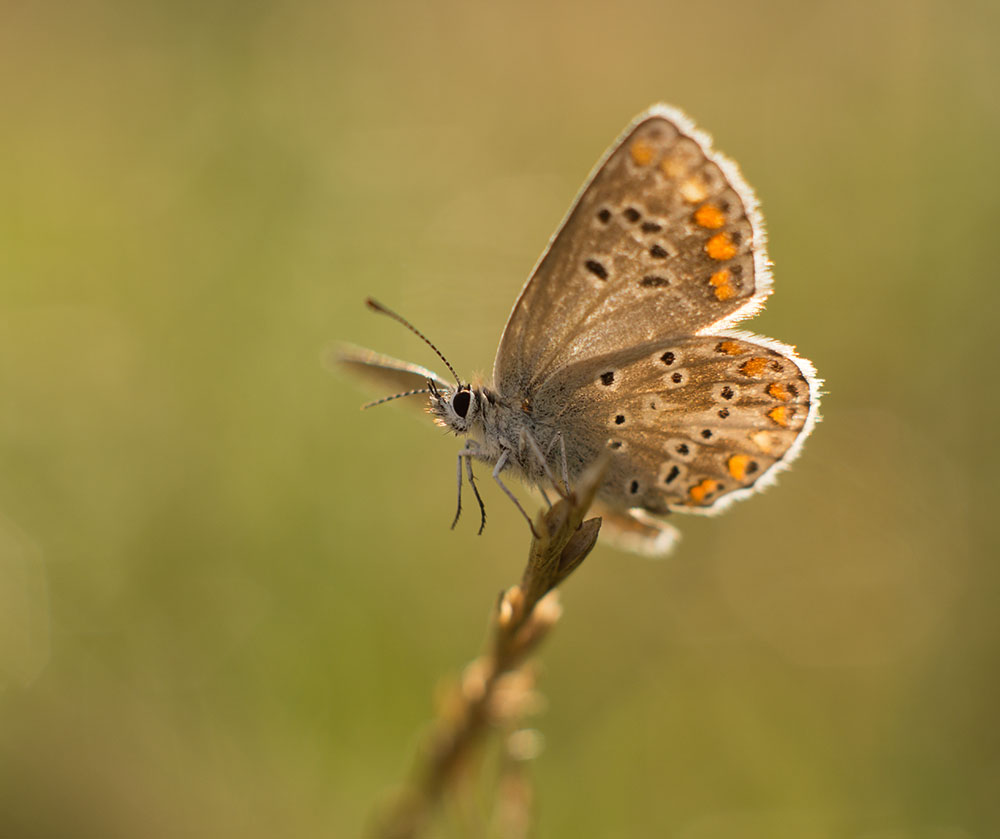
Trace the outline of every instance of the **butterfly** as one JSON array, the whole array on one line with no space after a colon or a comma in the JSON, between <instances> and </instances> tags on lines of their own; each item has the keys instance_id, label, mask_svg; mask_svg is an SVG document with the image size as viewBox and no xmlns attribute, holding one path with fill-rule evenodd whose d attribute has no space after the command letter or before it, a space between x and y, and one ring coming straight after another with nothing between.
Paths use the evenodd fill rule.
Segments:
<instances>
[{"instance_id":1,"label":"butterfly","mask_svg":"<svg viewBox=\"0 0 1000 839\"><path fill-rule=\"evenodd\" d=\"M611 461L595 500L604 520L602 531L621 547L645 554L665 554L678 534L665 518L676 512L712 514L763 488L796 457L818 418L820 382L811 363L786 344L732 327L760 310L772 287L763 223L756 197L733 162L712 149L711 141L679 110L659 103L640 114L602 157L533 270L511 312L499 344L491 382L464 383L437 348L404 319L370 299L369 306L402 322L431 346L456 380L453 384L422 367L363 349L345 350L340 362L400 391L389 398L423 395L435 423L466 439L457 461L460 514L463 470L486 517L471 464L488 463L497 482L532 523L503 478L511 473L533 486L565 488L604 451Z\"/></svg>"}]
</instances>

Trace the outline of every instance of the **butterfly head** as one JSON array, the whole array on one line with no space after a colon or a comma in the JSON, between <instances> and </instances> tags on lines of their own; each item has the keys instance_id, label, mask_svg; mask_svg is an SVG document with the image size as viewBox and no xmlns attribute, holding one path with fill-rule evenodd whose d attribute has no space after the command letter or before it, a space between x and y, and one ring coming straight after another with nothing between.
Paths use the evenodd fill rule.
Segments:
<instances>
[{"instance_id":1,"label":"butterfly head","mask_svg":"<svg viewBox=\"0 0 1000 839\"><path fill-rule=\"evenodd\" d=\"M458 434L466 434L477 421L480 414L480 394L468 384L462 384L453 389L441 389L429 380L430 400L430 412L437 424Z\"/></svg>"}]
</instances>

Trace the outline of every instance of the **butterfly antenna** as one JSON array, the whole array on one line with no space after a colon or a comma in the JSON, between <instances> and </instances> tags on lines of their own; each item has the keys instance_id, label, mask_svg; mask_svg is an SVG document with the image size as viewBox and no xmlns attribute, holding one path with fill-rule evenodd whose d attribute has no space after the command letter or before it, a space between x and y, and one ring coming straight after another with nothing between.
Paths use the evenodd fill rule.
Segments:
<instances>
[{"instance_id":1,"label":"butterfly antenna","mask_svg":"<svg viewBox=\"0 0 1000 839\"><path fill-rule=\"evenodd\" d=\"M457 384L461 387L462 383L460 378L452 366L438 348L421 332L403 317L369 297L366 300L366 305L374 311L388 316L400 323L416 335L430 347L443 362L456 380Z\"/></svg>"},{"instance_id":2,"label":"butterfly antenna","mask_svg":"<svg viewBox=\"0 0 1000 839\"><path fill-rule=\"evenodd\" d=\"M382 398L368 403L362 406L362 410L366 409L400 398L415 395L432 393L431 389L427 388L412 390L388 396Z\"/></svg>"}]
</instances>

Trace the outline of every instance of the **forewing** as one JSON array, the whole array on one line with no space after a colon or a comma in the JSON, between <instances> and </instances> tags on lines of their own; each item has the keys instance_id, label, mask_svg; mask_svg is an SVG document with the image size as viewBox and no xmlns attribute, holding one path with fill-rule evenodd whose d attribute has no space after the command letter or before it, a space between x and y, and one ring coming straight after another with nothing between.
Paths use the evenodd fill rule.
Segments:
<instances>
[{"instance_id":1,"label":"forewing","mask_svg":"<svg viewBox=\"0 0 1000 839\"><path fill-rule=\"evenodd\" d=\"M772 340L740 332L724 332L714 336L697 336L644 346L571 367L550 384L538 404L561 406L550 416L540 413L539 420L562 429L571 463L589 463L602 448L610 451L613 460L599 498L610 509L624 511L634 508L650 513L715 511L763 486L794 458L817 418L818 382L809 362L796 356L793 349Z\"/></svg>"},{"instance_id":2,"label":"forewing","mask_svg":"<svg viewBox=\"0 0 1000 839\"><path fill-rule=\"evenodd\" d=\"M447 390L450 386L436 374L424 367L363 348L347 346L338 349L333 359L338 367L377 385L388 391L387 396L407 394L413 391L426 392L428 381L432 381L439 389Z\"/></svg>"},{"instance_id":3,"label":"forewing","mask_svg":"<svg viewBox=\"0 0 1000 839\"><path fill-rule=\"evenodd\" d=\"M600 162L540 260L515 305L501 340L494 368L494 382L503 396L518 397L532 393L559 368L628 346L696 333L714 325L720 329L758 310L770 287L763 230L754 195L734 164L711 149L710 140L677 110L657 105L638 117Z\"/></svg>"}]
</instances>

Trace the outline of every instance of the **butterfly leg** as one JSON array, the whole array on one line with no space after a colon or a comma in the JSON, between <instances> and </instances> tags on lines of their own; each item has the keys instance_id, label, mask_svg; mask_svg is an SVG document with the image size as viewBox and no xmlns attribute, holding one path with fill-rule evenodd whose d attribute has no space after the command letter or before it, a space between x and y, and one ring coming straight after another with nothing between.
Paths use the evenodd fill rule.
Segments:
<instances>
[{"instance_id":1,"label":"butterfly leg","mask_svg":"<svg viewBox=\"0 0 1000 839\"><path fill-rule=\"evenodd\" d=\"M521 431L522 449L525 442L541 466L546 477L561 497L568 497L568 483L565 492L560 486L547 461L547 456L543 452L532 434L527 431ZM547 449L551 451L552 442Z\"/></svg>"},{"instance_id":2,"label":"butterfly leg","mask_svg":"<svg viewBox=\"0 0 1000 839\"><path fill-rule=\"evenodd\" d=\"M462 461L465 457L468 477L481 512L481 522L479 533L481 534L485 526L485 507L475 482L471 462L472 458L478 454L478 450L468 441L465 446L457 455L457 510L451 526L453 530L458 523L462 509L461 501L462 491Z\"/></svg>"},{"instance_id":3,"label":"butterfly leg","mask_svg":"<svg viewBox=\"0 0 1000 839\"><path fill-rule=\"evenodd\" d=\"M550 442L545 453L546 460L557 440L560 444L562 455L563 481L566 493L569 493L568 471L566 458L565 445L560 432ZM548 507L552 509L552 503L543 487L540 484L537 488ZM563 497L566 497L564 493L560 492ZM558 491L558 484L556 488Z\"/></svg>"},{"instance_id":4,"label":"butterfly leg","mask_svg":"<svg viewBox=\"0 0 1000 839\"><path fill-rule=\"evenodd\" d=\"M557 435L559 441L561 456L562 475L565 489L568 494L570 490L567 455L565 441L561 432Z\"/></svg>"},{"instance_id":5,"label":"butterfly leg","mask_svg":"<svg viewBox=\"0 0 1000 839\"><path fill-rule=\"evenodd\" d=\"M458 453L457 460L457 508L455 516L451 525L451 529L455 528L459 520L462 509L461 501L462 491L462 460L465 453L464 449Z\"/></svg>"},{"instance_id":6,"label":"butterfly leg","mask_svg":"<svg viewBox=\"0 0 1000 839\"><path fill-rule=\"evenodd\" d=\"M474 493L476 499L480 508L481 516L481 523L478 531L478 535L482 534L484 530L486 522L486 517L485 506L480 494L474 477L472 463L472 454L466 456L466 464L467 476Z\"/></svg>"},{"instance_id":7,"label":"butterfly leg","mask_svg":"<svg viewBox=\"0 0 1000 839\"><path fill-rule=\"evenodd\" d=\"M561 432L557 432L550 442L545 453L546 460L557 442L560 448L563 486L566 494L570 491L569 486L568 465L565 441Z\"/></svg>"},{"instance_id":8,"label":"butterfly leg","mask_svg":"<svg viewBox=\"0 0 1000 839\"><path fill-rule=\"evenodd\" d=\"M510 455L510 450L504 449L493 470L492 476L495 481L514 504L527 521L533 535L536 539L540 538L534 526L530 517L511 490L504 484L500 477L501 472L508 462Z\"/></svg>"}]
</instances>

